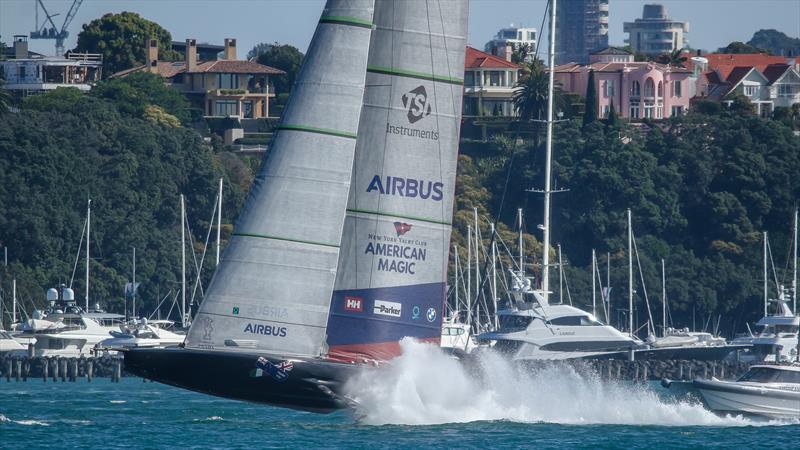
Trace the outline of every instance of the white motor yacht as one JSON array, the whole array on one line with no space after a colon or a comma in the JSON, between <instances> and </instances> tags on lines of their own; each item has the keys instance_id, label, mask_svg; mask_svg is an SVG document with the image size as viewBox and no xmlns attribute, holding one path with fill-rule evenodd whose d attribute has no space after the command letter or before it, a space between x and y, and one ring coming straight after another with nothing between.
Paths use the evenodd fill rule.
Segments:
<instances>
[{"instance_id":1,"label":"white motor yacht","mask_svg":"<svg viewBox=\"0 0 800 450\"><path fill-rule=\"evenodd\" d=\"M475 338L468 324L459 322L455 316L444 319L442 326L442 331L440 345L441 348L455 353L469 353L477 347Z\"/></svg>"},{"instance_id":2,"label":"white motor yacht","mask_svg":"<svg viewBox=\"0 0 800 450\"><path fill-rule=\"evenodd\" d=\"M532 290L530 280L512 272L512 287L509 292L513 300L509 308L498 311L499 330L478 335L479 342L487 342L496 341L494 349L506 353L515 361L538 360L558 360L609 356L644 347L643 343L600 321L591 314L573 306L547 303L540 291Z\"/></svg>"},{"instance_id":3,"label":"white motor yacht","mask_svg":"<svg viewBox=\"0 0 800 450\"><path fill-rule=\"evenodd\" d=\"M169 321L162 321L148 322L147 319L142 319L132 324L121 325L119 330L110 332L112 337L105 339L97 344L97 349L104 350L139 347L162 347L179 345L184 341L185 335L176 334L158 325L169 325L173 323Z\"/></svg>"},{"instance_id":4,"label":"white motor yacht","mask_svg":"<svg viewBox=\"0 0 800 450\"><path fill-rule=\"evenodd\" d=\"M776 301L777 305L777 312L772 315L767 315L757 322L756 326L760 329L757 334L750 336L738 337L733 340L733 344L752 344L753 348L749 351L740 355L741 360L773 362L792 361L797 358L797 349L798 331L800 327L800 317L794 315L790 308L785 294L781 293Z\"/></svg>"},{"instance_id":5,"label":"white motor yacht","mask_svg":"<svg viewBox=\"0 0 800 450\"><path fill-rule=\"evenodd\" d=\"M25 350L25 347L23 346L14 339L10 333L0 328L0 355L13 351L16 352Z\"/></svg>"},{"instance_id":6,"label":"white motor yacht","mask_svg":"<svg viewBox=\"0 0 800 450\"><path fill-rule=\"evenodd\" d=\"M692 383L698 389L709 408L719 413L749 414L774 418L800 418L800 365L755 365L736 381L721 381L714 378L710 380L696 380Z\"/></svg>"}]
</instances>

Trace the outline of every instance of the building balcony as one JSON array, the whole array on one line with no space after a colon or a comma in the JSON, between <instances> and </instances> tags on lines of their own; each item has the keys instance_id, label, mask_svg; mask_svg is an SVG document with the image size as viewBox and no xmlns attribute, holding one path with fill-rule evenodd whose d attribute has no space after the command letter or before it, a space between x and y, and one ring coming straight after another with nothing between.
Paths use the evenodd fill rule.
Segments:
<instances>
[{"instance_id":1,"label":"building balcony","mask_svg":"<svg viewBox=\"0 0 800 450\"><path fill-rule=\"evenodd\" d=\"M213 89L204 91L208 96L215 97L229 97L233 98L252 97L275 97L275 92L273 87L268 89L264 88L260 89L242 89L238 88L234 89Z\"/></svg>"}]
</instances>

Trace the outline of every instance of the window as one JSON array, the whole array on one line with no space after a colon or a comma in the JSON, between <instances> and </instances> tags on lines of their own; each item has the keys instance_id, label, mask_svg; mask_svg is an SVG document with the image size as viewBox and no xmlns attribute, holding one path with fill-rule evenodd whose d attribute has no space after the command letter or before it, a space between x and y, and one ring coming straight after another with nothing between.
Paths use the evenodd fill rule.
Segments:
<instances>
[{"instance_id":1,"label":"window","mask_svg":"<svg viewBox=\"0 0 800 450\"><path fill-rule=\"evenodd\" d=\"M615 80L607 80L605 84L605 96L608 97L613 97L615 94Z\"/></svg>"},{"instance_id":2,"label":"window","mask_svg":"<svg viewBox=\"0 0 800 450\"><path fill-rule=\"evenodd\" d=\"M640 114L638 105L631 105L630 108L629 118L637 118L641 117L638 115Z\"/></svg>"},{"instance_id":3,"label":"window","mask_svg":"<svg viewBox=\"0 0 800 450\"><path fill-rule=\"evenodd\" d=\"M658 97L663 97L663 85L662 81L659 81L658 86L657 93Z\"/></svg>"},{"instance_id":4,"label":"window","mask_svg":"<svg viewBox=\"0 0 800 450\"><path fill-rule=\"evenodd\" d=\"M655 86L652 78L648 78L645 83L644 94L645 97L654 97L655 91Z\"/></svg>"},{"instance_id":5,"label":"window","mask_svg":"<svg viewBox=\"0 0 800 450\"><path fill-rule=\"evenodd\" d=\"M238 75L229 73L221 73L217 75L217 89L239 89L239 79Z\"/></svg>"},{"instance_id":6,"label":"window","mask_svg":"<svg viewBox=\"0 0 800 450\"><path fill-rule=\"evenodd\" d=\"M528 35L529 33L529 37L528 39L532 41L535 40L535 32L529 32Z\"/></svg>"},{"instance_id":7,"label":"window","mask_svg":"<svg viewBox=\"0 0 800 450\"><path fill-rule=\"evenodd\" d=\"M758 86L749 85L744 87L745 95L749 96L753 96L757 95L759 87L760 86Z\"/></svg>"},{"instance_id":8,"label":"window","mask_svg":"<svg viewBox=\"0 0 800 450\"><path fill-rule=\"evenodd\" d=\"M683 107L681 106L672 106L671 109L671 116L678 116L682 114L683 112Z\"/></svg>"},{"instance_id":9,"label":"window","mask_svg":"<svg viewBox=\"0 0 800 450\"><path fill-rule=\"evenodd\" d=\"M470 71L465 72L464 86L467 87L471 87L475 85L475 76L474 72Z\"/></svg>"},{"instance_id":10,"label":"window","mask_svg":"<svg viewBox=\"0 0 800 450\"><path fill-rule=\"evenodd\" d=\"M604 105L602 111L603 111L602 116L602 117L606 118L609 116L610 110L610 105Z\"/></svg>"},{"instance_id":11,"label":"window","mask_svg":"<svg viewBox=\"0 0 800 450\"><path fill-rule=\"evenodd\" d=\"M778 91L779 95L791 95L792 93L792 86L788 84L780 84L778 87Z\"/></svg>"},{"instance_id":12,"label":"window","mask_svg":"<svg viewBox=\"0 0 800 450\"><path fill-rule=\"evenodd\" d=\"M588 316L567 316L550 320L549 323L553 325L570 326L602 326L602 323L598 321L594 321Z\"/></svg>"},{"instance_id":13,"label":"window","mask_svg":"<svg viewBox=\"0 0 800 450\"><path fill-rule=\"evenodd\" d=\"M490 77L490 81L489 85L492 86L500 86L501 84L501 73L498 71L493 71L489 72Z\"/></svg>"},{"instance_id":14,"label":"window","mask_svg":"<svg viewBox=\"0 0 800 450\"><path fill-rule=\"evenodd\" d=\"M785 370L780 370L770 367L756 367L751 369L741 377L738 381L746 381L758 383L800 383L800 372Z\"/></svg>"},{"instance_id":15,"label":"window","mask_svg":"<svg viewBox=\"0 0 800 450\"><path fill-rule=\"evenodd\" d=\"M526 329L531 322L533 321L533 317L527 316L510 316L500 315L499 320L500 329L503 331L520 330Z\"/></svg>"},{"instance_id":16,"label":"window","mask_svg":"<svg viewBox=\"0 0 800 450\"><path fill-rule=\"evenodd\" d=\"M238 101L232 100L216 100L215 103L215 116L239 116L238 105Z\"/></svg>"},{"instance_id":17,"label":"window","mask_svg":"<svg viewBox=\"0 0 800 450\"><path fill-rule=\"evenodd\" d=\"M25 78L26 76L26 69L24 65L19 65L18 68L18 77L20 80Z\"/></svg>"},{"instance_id":18,"label":"window","mask_svg":"<svg viewBox=\"0 0 800 450\"><path fill-rule=\"evenodd\" d=\"M640 95L640 84L638 81L634 80L631 85L630 94L631 97L639 97Z\"/></svg>"}]
</instances>

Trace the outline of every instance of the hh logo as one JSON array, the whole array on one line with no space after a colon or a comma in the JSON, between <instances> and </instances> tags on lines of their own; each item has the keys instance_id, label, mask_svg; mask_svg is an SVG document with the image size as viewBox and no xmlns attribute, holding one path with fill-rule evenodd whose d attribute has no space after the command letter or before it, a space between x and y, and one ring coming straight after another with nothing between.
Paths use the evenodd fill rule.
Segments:
<instances>
[{"instance_id":1,"label":"hh logo","mask_svg":"<svg viewBox=\"0 0 800 450\"><path fill-rule=\"evenodd\" d=\"M428 101L427 93L425 87L422 85L402 95L402 101L407 112L407 116L409 123L413 124L431 114L432 108L431 104Z\"/></svg>"},{"instance_id":2,"label":"hh logo","mask_svg":"<svg viewBox=\"0 0 800 450\"><path fill-rule=\"evenodd\" d=\"M394 226L398 237L404 235L409 231L411 230L412 226L411 224L400 222L394 222Z\"/></svg>"},{"instance_id":3,"label":"hh logo","mask_svg":"<svg viewBox=\"0 0 800 450\"><path fill-rule=\"evenodd\" d=\"M363 300L361 297L345 296L345 303L344 307L346 311L357 312L363 312Z\"/></svg>"}]
</instances>

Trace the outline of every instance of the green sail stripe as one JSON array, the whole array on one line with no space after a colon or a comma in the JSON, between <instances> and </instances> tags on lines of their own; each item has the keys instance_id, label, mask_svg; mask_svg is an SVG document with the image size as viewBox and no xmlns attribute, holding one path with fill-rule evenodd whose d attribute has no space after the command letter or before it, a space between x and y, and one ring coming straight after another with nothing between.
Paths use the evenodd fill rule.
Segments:
<instances>
[{"instance_id":1,"label":"green sail stripe","mask_svg":"<svg viewBox=\"0 0 800 450\"><path fill-rule=\"evenodd\" d=\"M394 68L390 68L371 65L368 65L367 72L368 72L414 78L441 82L458 85L463 85L463 79L455 77L443 76L432 74Z\"/></svg>"},{"instance_id":2,"label":"green sail stripe","mask_svg":"<svg viewBox=\"0 0 800 450\"><path fill-rule=\"evenodd\" d=\"M354 26L366 28L370 28L371 29L373 25L371 21L350 16L327 16L325 15L320 18L320 23L328 23Z\"/></svg>"},{"instance_id":3,"label":"green sail stripe","mask_svg":"<svg viewBox=\"0 0 800 450\"><path fill-rule=\"evenodd\" d=\"M338 245L320 242L276 236L263 235L251 233L237 232L232 233L233 236L248 237L276 240L305 244L315 245L328 247L335 248L339 248Z\"/></svg>"},{"instance_id":4,"label":"green sail stripe","mask_svg":"<svg viewBox=\"0 0 800 450\"><path fill-rule=\"evenodd\" d=\"M282 124L282 125L277 126L277 130L287 130L308 132L335 136L355 139L358 134L349 132L331 129L321 128L299 125Z\"/></svg>"},{"instance_id":5,"label":"green sail stripe","mask_svg":"<svg viewBox=\"0 0 800 450\"><path fill-rule=\"evenodd\" d=\"M420 221L425 222L442 225L451 225L450 222L441 221L433 219L418 217L403 215L386 213L361 209L352 209L348 208L346 212L355 213L362 213L369 214L386 217L393 217L403 219Z\"/></svg>"}]
</instances>

